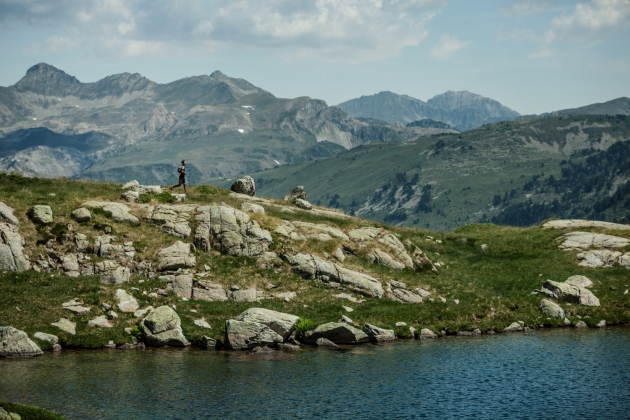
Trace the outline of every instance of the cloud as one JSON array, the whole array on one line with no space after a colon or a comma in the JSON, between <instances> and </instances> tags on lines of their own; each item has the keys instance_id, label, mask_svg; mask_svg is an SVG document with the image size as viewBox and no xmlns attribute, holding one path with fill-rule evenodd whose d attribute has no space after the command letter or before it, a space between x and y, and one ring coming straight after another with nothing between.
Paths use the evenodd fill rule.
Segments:
<instances>
[{"instance_id":1,"label":"cloud","mask_svg":"<svg viewBox=\"0 0 630 420\"><path fill-rule=\"evenodd\" d=\"M545 12L548 8L549 4L549 0L516 0L518 1L513 1L511 5L506 7L502 7L499 12L500 14L505 16L516 17L538 14Z\"/></svg>"},{"instance_id":2,"label":"cloud","mask_svg":"<svg viewBox=\"0 0 630 420\"><path fill-rule=\"evenodd\" d=\"M204 49L208 46L230 48L258 48L271 49L288 58L313 58L351 62L372 61L397 55L405 47L419 45L427 35L426 24L446 4L446 0L213 0L202 2L195 0L0 0L0 21L64 28L66 37L71 36L78 40L75 48L97 48L112 54L129 55L149 51L167 54L172 51ZM153 47L145 49L141 45Z\"/></svg>"},{"instance_id":3,"label":"cloud","mask_svg":"<svg viewBox=\"0 0 630 420\"><path fill-rule=\"evenodd\" d=\"M442 34L437 44L431 49L430 53L433 58L437 60L441 60L446 58L455 52L470 45L472 43L469 41L462 41L450 35Z\"/></svg>"},{"instance_id":4,"label":"cloud","mask_svg":"<svg viewBox=\"0 0 630 420\"><path fill-rule=\"evenodd\" d=\"M572 13L562 15L552 20L550 29L546 36L551 40L559 39L565 41L571 41L608 35L609 33L627 30L630 26L630 0L593 0L588 3L580 3L576 5Z\"/></svg>"},{"instance_id":5,"label":"cloud","mask_svg":"<svg viewBox=\"0 0 630 420\"><path fill-rule=\"evenodd\" d=\"M555 55L555 50L554 50L550 48L546 45L542 45L535 51L529 54L529 58L533 59L546 58Z\"/></svg>"},{"instance_id":6,"label":"cloud","mask_svg":"<svg viewBox=\"0 0 630 420\"><path fill-rule=\"evenodd\" d=\"M77 41L69 37L50 36L52 37L47 38L44 42L33 44L26 48L26 52L39 53L58 53L73 49L78 45Z\"/></svg>"}]
</instances>

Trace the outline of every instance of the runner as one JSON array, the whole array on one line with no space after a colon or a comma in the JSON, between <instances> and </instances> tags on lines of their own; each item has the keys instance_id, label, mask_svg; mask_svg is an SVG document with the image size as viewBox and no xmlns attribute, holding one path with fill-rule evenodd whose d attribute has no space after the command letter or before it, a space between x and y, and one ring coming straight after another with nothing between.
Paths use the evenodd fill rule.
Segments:
<instances>
[{"instance_id":1,"label":"runner","mask_svg":"<svg viewBox=\"0 0 630 420\"><path fill-rule=\"evenodd\" d=\"M187 193L186 186L186 178L185 178L187 174L185 170L186 161L182 159L181 164L182 166L177 169L177 170L179 174L179 181L176 185L169 187L169 191L172 191L172 189L180 186L183 185L185 193Z\"/></svg>"}]
</instances>

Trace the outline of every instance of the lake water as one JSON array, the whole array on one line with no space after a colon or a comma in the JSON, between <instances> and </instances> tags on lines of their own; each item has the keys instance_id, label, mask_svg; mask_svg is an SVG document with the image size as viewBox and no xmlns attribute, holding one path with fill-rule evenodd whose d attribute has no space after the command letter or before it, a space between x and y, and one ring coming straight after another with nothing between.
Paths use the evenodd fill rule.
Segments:
<instances>
[{"instance_id":1,"label":"lake water","mask_svg":"<svg viewBox=\"0 0 630 420\"><path fill-rule=\"evenodd\" d=\"M489 336L417 341L402 341L387 345L362 345L345 352L308 348L300 352L258 357L248 353L158 349L143 351L69 351L26 360L0 360L0 399L45 407L59 412L72 419L142 419L341 418L455 418L558 419L630 419L630 327L600 330L559 330Z\"/></svg>"}]
</instances>

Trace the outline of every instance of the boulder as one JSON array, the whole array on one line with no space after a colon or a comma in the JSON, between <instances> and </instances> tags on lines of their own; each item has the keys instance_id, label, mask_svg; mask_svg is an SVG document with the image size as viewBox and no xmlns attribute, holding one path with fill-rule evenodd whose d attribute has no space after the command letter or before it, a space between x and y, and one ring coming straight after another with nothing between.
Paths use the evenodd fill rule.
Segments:
<instances>
[{"instance_id":1,"label":"boulder","mask_svg":"<svg viewBox=\"0 0 630 420\"><path fill-rule=\"evenodd\" d=\"M6 223L18 226L19 224L19 220L15 217L13 213L13 209L7 205L3 202L0 202L0 222L6 222Z\"/></svg>"},{"instance_id":2,"label":"boulder","mask_svg":"<svg viewBox=\"0 0 630 420\"><path fill-rule=\"evenodd\" d=\"M250 308L239 315L236 319L237 321L254 322L266 325L267 326L276 333L282 337L283 341L289 338L298 323L299 317L294 315L284 313L262 308Z\"/></svg>"},{"instance_id":3,"label":"boulder","mask_svg":"<svg viewBox=\"0 0 630 420\"><path fill-rule=\"evenodd\" d=\"M28 215L34 223L41 224L49 224L53 222L53 213L51 207L46 205L35 205L28 210Z\"/></svg>"},{"instance_id":4,"label":"boulder","mask_svg":"<svg viewBox=\"0 0 630 420\"><path fill-rule=\"evenodd\" d=\"M82 207L75 210L71 213L71 217L78 222L86 222L91 220L91 214L89 210L83 207Z\"/></svg>"},{"instance_id":5,"label":"boulder","mask_svg":"<svg viewBox=\"0 0 630 420\"><path fill-rule=\"evenodd\" d=\"M39 356L43 354L42 350L31 340L25 332L9 326L0 327L0 358L19 358Z\"/></svg>"},{"instance_id":6,"label":"boulder","mask_svg":"<svg viewBox=\"0 0 630 420\"><path fill-rule=\"evenodd\" d=\"M299 221L295 221L291 224L297 228L304 231L309 232L308 231L326 234L333 238L339 239L344 241L348 241L349 237L345 233L339 229L325 224L316 224L305 222Z\"/></svg>"},{"instance_id":7,"label":"boulder","mask_svg":"<svg viewBox=\"0 0 630 420\"><path fill-rule=\"evenodd\" d=\"M137 180L133 180L124 184L121 189L124 190L130 190L130 189L134 190L140 186L139 182Z\"/></svg>"},{"instance_id":8,"label":"boulder","mask_svg":"<svg viewBox=\"0 0 630 420\"><path fill-rule=\"evenodd\" d=\"M137 226L140 222L138 218L129 213L130 207L122 203L110 202L89 201L82 204L83 207L92 208L99 208L106 212L114 221L119 222L125 222L130 224L133 226Z\"/></svg>"},{"instance_id":9,"label":"boulder","mask_svg":"<svg viewBox=\"0 0 630 420\"><path fill-rule=\"evenodd\" d=\"M144 316L151 311L155 310L153 306L149 306L149 307L142 309L135 310L133 314L135 318L140 318Z\"/></svg>"},{"instance_id":10,"label":"boulder","mask_svg":"<svg viewBox=\"0 0 630 420\"><path fill-rule=\"evenodd\" d=\"M312 208L312 204L309 202L305 200L300 198L296 198L294 204L298 207L307 210L311 210Z\"/></svg>"},{"instance_id":11,"label":"boulder","mask_svg":"<svg viewBox=\"0 0 630 420\"><path fill-rule=\"evenodd\" d=\"M25 242L23 237L19 234L19 230L16 225L5 223L0 223L0 271L20 272L29 270L31 266L28 256L24 252L24 248Z\"/></svg>"},{"instance_id":12,"label":"boulder","mask_svg":"<svg viewBox=\"0 0 630 420\"><path fill-rule=\"evenodd\" d=\"M139 309L139 305L135 298L122 289L118 289L115 296L118 301L118 307L121 312L132 313Z\"/></svg>"},{"instance_id":13,"label":"boulder","mask_svg":"<svg viewBox=\"0 0 630 420\"><path fill-rule=\"evenodd\" d=\"M211 302L222 301L228 300L228 292L224 289L222 285L212 283L208 281L204 280L195 280L195 286L192 291L192 300L199 300Z\"/></svg>"},{"instance_id":14,"label":"boulder","mask_svg":"<svg viewBox=\"0 0 630 420\"><path fill-rule=\"evenodd\" d=\"M544 228L567 229L590 227L601 228L612 230L630 230L630 225L619 224L615 223L599 221L582 220L576 219L570 220L554 220L546 222L541 226Z\"/></svg>"},{"instance_id":15,"label":"boulder","mask_svg":"<svg viewBox=\"0 0 630 420\"><path fill-rule=\"evenodd\" d=\"M618 258L618 263L622 266L627 267L625 268L630 269L630 252L628 252Z\"/></svg>"},{"instance_id":16,"label":"boulder","mask_svg":"<svg viewBox=\"0 0 630 420\"><path fill-rule=\"evenodd\" d=\"M82 306L83 303L74 299L71 300L62 304L62 308L69 310L78 315L82 315L86 314L90 312L90 308Z\"/></svg>"},{"instance_id":17,"label":"boulder","mask_svg":"<svg viewBox=\"0 0 630 420\"><path fill-rule=\"evenodd\" d=\"M341 315L340 319L336 322L340 323L344 323L357 328L360 326L357 324L351 319L345 315Z\"/></svg>"},{"instance_id":18,"label":"boulder","mask_svg":"<svg viewBox=\"0 0 630 420\"><path fill-rule=\"evenodd\" d=\"M437 334L436 334L431 330L426 328L422 328L424 329L421 329L420 336L418 336L422 339L433 339L437 338Z\"/></svg>"},{"instance_id":19,"label":"boulder","mask_svg":"<svg viewBox=\"0 0 630 420\"><path fill-rule=\"evenodd\" d=\"M304 189L303 186L297 186L291 190L285 195L284 200L286 201L295 202L295 200L299 198L299 199L306 200L307 198L307 194Z\"/></svg>"},{"instance_id":20,"label":"boulder","mask_svg":"<svg viewBox=\"0 0 630 420\"><path fill-rule=\"evenodd\" d=\"M249 176L244 177L239 179L234 182L231 187L231 191L241 194L244 194L250 196L255 196L256 190L255 186L255 182L253 178Z\"/></svg>"},{"instance_id":21,"label":"boulder","mask_svg":"<svg viewBox=\"0 0 630 420\"><path fill-rule=\"evenodd\" d=\"M283 257L294 267L291 269L305 279L315 279L325 283L334 282L339 283L358 293L368 296L380 298L383 296L384 292L382 285L378 280L366 274L344 268L332 262L323 260L319 257L311 254L305 254L299 253L295 255L284 255Z\"/></svg>"},{"instance_id":22,"label":"boulder","mask_svg":"<svg viewBox=\"0 0 630 420\"><path fill-rule=\"evenodd\" d=\"M517 322L513 322L507 327L502 330L505 332L520 332L524 330L523 325L520 324L522 323Z\"/></svg>"},{"instance_id":23,"label":"boulder","mask_svg":"<svg viewBox=\"0 0 630 420\"><path fill-rule=\"evenodd\" d=\"M588 328L588 326L585 322L581 321L580 321L575 324L575 328L579 328L584 329Z\"/></svg>"},{"instance_id":24,"label":"boulder","mask_svg":"<svg viewBox=\"0 0 630 420\"><path fill-rule=\"evenodd\" d=\"M253 203L247 202L245 202L241 204L240 209L245 212L256 213L261 214L265 214L265 209L260 205Z\"/></svg>"},{"instance_id":25,"label":"boulder","mask_svg":"<svg viewBox=\"0 0 630 420\"><path fill-rule=\"evenodd\" d=\"M555 303L551 301L546 299L542 299L539 304L539 308L546 316L561 319L565 319L565 312L560 306Z\"/></svg>"},{"instance_id":26,"label":"boulder","mask_svg":"<svg viewBox=\"0 0 630 420\"><path fill-rule=\"evenodd\" d=\"M189 222L192 217L191 213L196 209L197 205L171 205L163 204L158 206L152 214L150 220L154 223L160 226L160 229L172 236L183 238L186 238L190 236L192 232Z\"/></svg>"},{"instance_id":27,"label":"boulder","mask_svg":"<svg viewBox=\"0 0 630 420\"><path fill-rule=\"evenodd\" d=\"M160 279L164 280L166 277L167 285L167 290L173 291L176 295L182 298L190 299L192 298L193 280L193 274L181 274L174 276L161 276Z\"/></svg>"},{"instance_id":28,"label":"boulder","mask_svg":"<svg viewBox=\"0 0 630 420\"><path fill-rule=\"evenodd\" d=\"M603 328L607 326L605 325L607 325L605 320L601 320L596 324L596 328Z\"/></svg>"},{"instance_id":29,"label":"boulder","mask_svg":"<svg viewBox=\"0 0 630 420\"><path fill-rule=\"evenodd\" d=\"M366 324L363 329L363 331L368 337L370 341L375 342L381 342L394 341L396 338L394 331L386 329L380 328L370 324Z\"/></svg>"},{"instance_id":30,"label":"boulder","mask_svg":"<svg viewBox=\"0 0 630 420\"><path fill-rule=\"evenodd\" d=\"M579 287L583 287L588 288L593 286L594 285L592 281L588 278L584 276L580 275L575 275L570 277L566 279L564 283Z\"/></svg>"},{"instance_id":31,"label":"boulder","mask_svg":"<svg viewBox=\"0 0 630 420\"><path fill-rule=\"evenodd\" d=\"M404 263L406 267L414 268L414 263L411 257L407 252L404 246L396 236L392 234L386 234L379 238L378 242L387 246L393 251L394 256Z\"/></svg>"},{"instance_id":32,"label":"boulder","mask_svg":"<svg viewBox=\"0 0 630 420\"><path fill-rule=\"evenodd\" d=\"M229 299L238 302L257 302L261 297L258 293L256 289L250 288L251 289L238 290L230 291L228 295Z\"/></svg>"},{"instance_id":33,"label":"boulder","mask_svg":"<svg viewBox=\"0 0 630 420\"><path fill-rule=\"evenodd\" d=\"M182 331L180 318L172 308L167 306L160 306L153 311L140 323L144 336L144 340L147 345L159 347L167 345L181 347L189 346L190 342L185 338Z\"/></svg>"},{"instance_id":34,"label":"boulder","mask_svg":"<svg viewBox=\"0 0 630 420\"><path fill-rule=\"evenodd\" d=\"M325 338L321 337L316 340L315 344L319 347L335 348L335 349L340 347L336 345L336 344Z\"/></svg>"},{"instance_id":35,"label":"boulder","mask_svg":"<svg viewBox=\"0 0 630 420\"><path fill-rule=\"evenodd\" d=\"M54 335L41 332L37 332L32 336L35 338L42 341L46 341L52 344L57 344L60 342L59 341L58 337Z\"/></svg>"},{"instance_id":36,"label":"boulder","mask_svg":"<svg viewBox=\"0 0 630 420\"><path fill-rule=\"evenodd\" d=\"M181 268L194 268L196 264L196 259L194 255L195 249L194 245L188 243L184 243L180 241L177 241L169 247L163 249L158 252L159 261L158 266L159 271L172 270L177 270Z\"/></svg>"},{"instance_id":37,"label":"boulder","mask_svg":"<svg viewBox=\"0 0 630 420\"><path fill-rule=\"evenodd\" d=\"M197 319L193 321L196 326L207 329L212 329L211 325L204 319L206 318L200 318L202 319Z\"/></svg>"},{"instance_id":38,"label":"boulder","mask_svg":"<svg viewBox=\"0 0 630 420\"><path fill-rule=\"evenodd\" d=\"M625 238L610 235L587 232L570 232L561 237L565 241L558 247L566 250L577 249L600 248L615 248L624 247L630 244L630 240Z\"/></svg>"},{"instance_id":39,"label":"boulder","mask_svg":"<svg viewBox=\"0 0 630 420\"><path fill-rule=\"evenodd\" d=\"M100 282L106 284L121 284L129 281L131 274L129 267L125 267L114 261L107 260L94 264L94 273L99 276Z\"/></svg>"},{"instance_id":40,"label":"boulder","mask_svg":"<svg viewBox=\"0 0 630 420\"><path fill-rule=\"evenodd\" d=\"M392 299L403 303L423 303L423 299L420 295L408 290L399 288L392 288L392 294L394 298Z\"/></svg>"},{"instance_id":41,"label":"boulder","mask_svg":"<svg viewBox=\"0 0 630 420\"><path fill-rule=\"evenodd\" d=\"M580 260L579 266L594 268L608 267L612 267L618 260L621 257L622 253L617 251L605 250L591 250L583 252L577 254L577 259Z\"/></svg>"},{"instance_id":42,"label":"boulder","mask_svg":"<svg viewBox=\"0 0 630 420\"><path fill-rule=\"evenodd\" d=\"M361 228L350 231L348 235L352 240L356 242L371 241L382 232L382 228L368 227Z\"/></svg>"},{"instance_id":43,"label":"boulder","mask_svg":"<svg viewBox=\"0 0 630 420\"><path fill-rule=\"evenodd\" d=\"M114 327L113 326L105 315L101 315L89 321L88 322L88 326L93 327L110 328Z\"/></svg>"},{"instance_id":44,"label":"boulder","mask_svg":"<svg viewBox=\"0 0 630 420\"><path fill-rule=\"evenodd\" d=\"M591 291L583 287L579 287L564 283L551 281L547 279L543 285L543 289L550 291L558 300L567 302L576 303L587 306L600 306L599 300L593 295Z\"/></svg>"},{"instance_id":45,"label":"boulder","mask_svg":"<svg viewBox=\"0 0 630 420\"><path fill-rule=\"evenodd\" d=\"M139 202L139 193L136 191L123 191L125 192L121 193L121 198L128 202L135 203Z\"/></svg>"},{"instance_id":46,"label":"boulder","mask_svg":"<svg viewBox=\"0 0 630 420\"><path fill-rule=\"evenodd\" d=\"M195 345L203 349L205 349L209 350L217 348L217 340L211 338L204 335L195 343Z\"/></svg>"},{"instance_id":47,"label":"boulder","mask_svg":"<svg viewBox=\"0 0 630 420\"><path fill-rule=\"evenodd\" d=\"M405 265L397 261L388 254L384 252L378 248L377 248L367 255L367 258L377 264L383 265L393 269L400 270L404 269Z\"/></svg>"},{"instance_id":48,"label":"boulder","mask_svg":"<svg viewBox=\"0 0 630 420\"><path fill-rule=\"evenodd\" d=\"M369 341L367 334L360 330L350 325L343 323L336 323L332 322L318 326L318 327L313 330L306 333L304 338L304 342L309 343L316 343L319 338L324 338L329 340L336 344L357 344Z\"/></svg>"},{"instance_id":49,"label":"boulder","mask_svg":"<svg viewBox=\"0 0 630 420\"><path fill-rule=\"evenodd\" d=\"M225 344L226 348L234 350L240 350L251 349L262 346L272 346L277 344L283 342L283 338L278 334L266 325L257 322L233 320L227 320L226 325Z\"/></svg>"},{"instance_id":50,"label":"boulder","mask_svg":"<svg viewBox=\"0 0 630 420\"><path fill-rule=\"evenodd\" d=\"M254 348L253 347L252 354L267 355L276 353L276 351L266 346L259 346Z\"/></svg>"},{"instance_id":51,"label":"boulder","mask_svg":"<svg viewBox=\"0 0 630 420\"><path fill-rule=\"evenodd\" d=\"M65 332L69 334L74 335L76 334L76 323L69 320L65 318L60 318L60 320L59 321L55 323L51 323L51 325L56 327Z\"/></svg>"}]
</instances>

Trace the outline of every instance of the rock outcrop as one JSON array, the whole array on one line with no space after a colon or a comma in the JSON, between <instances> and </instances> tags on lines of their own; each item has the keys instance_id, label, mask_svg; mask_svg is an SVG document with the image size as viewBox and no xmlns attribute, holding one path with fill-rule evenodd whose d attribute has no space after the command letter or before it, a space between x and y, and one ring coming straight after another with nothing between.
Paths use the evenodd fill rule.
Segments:
<instances>
[{"instance_id":1,"label":"rock outcrop","mask_svg":"<svg viewBox=\"0 0 630 420\"><path fill-rule=\"evenodd\" d=\"M19 358L39 356L43 354L42 350L31 340L25 332L9 326L0 327L0 358Z\"/></svg>"},{"instance_id":2,"label":"rock outcrop","mask_svg":"<svg viewBox=\"0 0 630 420\"><path fill-rule=\"evenodd\" d=\"M283 342L283 338L278 334L266 325L258 322L233 320L227 320L226 325L225 344L226 348L234 350L241 350L252 349L256 347L269 346L273 346L279 343Z\"/></svg>"},{"instance_id":3,"label":"rock outcrop","mask_svg":"<svg viewBox=\"0 0 630 420\"><path fill-rule=\"evenodd\" d=\"M546 280L541 291L534 291L534 293L540 293L557 299L561 301L580 304L586 306L600 306L600 303L598 299L591 291L586 288L565 283Z\"/></svg>"},{"instance_id":4,"label":"rock outcrop","mask_svg":"<svg viewBox=\"0 0 630 420\"><path fill-rule=\"evenodd\" d=\"M167 290L173 291L176 295L182 298L190 299L192 298L193 284L193 274L179 274L177 275L169 275L159 276L159 279L167 283Z\"/></svg>"},{"instance_id":5,"label":"rock outcrop","mask_svg":"<svg viewBox=\"0 0 630 420\"><path fill-rule=\"evenodd\" d=\"M619 262L622 257L622 253L617 251L605 250L591 250L579 253L575 256L580 260L579 266L594 268L600 268L611 267L615 265L615 263Z\"/></svg>"},{"instance_id":6,"label":"rock outcrop","mask_svg":"<svg viewBox=\"0 0 630 420\"><path fill-rule=\"evenodd\" d=\"M122 203L110 202L89 201L82 204L83 207L92 208L99 208L106 212L114 221L119 222L125 222L130 224L133 226L137 226L140 222L138 218L130 213L130 207Z\"/></svg>"},{"instance_id":7,"label":"rock outcrop","mask_svg":"<svg viewBox=\"0 0 630 420\"><path fill-rule=\"evenodd\" d=\"M607 229L612 230L630 230L630 225L619 224L608 222L598 221L582 220L574 219L572 220L552 220L547 222L542 225L543 228L568 229L590 227Z\"/></svg>"},{"instance_id":8,"label":"rock outcrop","mask_svg":"<svg viewBox=\"0 0 630 420\"><path fill-rule=\"evenodd\" d=\"M265 209L260 205L253 203L247 202L245 202L241 204L240 209L244 212L256 213L261 214L265 214Z\"/></svg>"},{"instance_id":9,"label":"rock outcrop","mask_svg":"<svg viewBox=\"0 0 630 420\"><path fill-rule=\"evenodd\" d=\"M105 260L94 265L94 274L98 275L101 283L110 284L121 284L129 281L131 273L128 267L121 266L117 261Z\"/></svg>"},{"instance_id":10,"label":"rock outcrop","mask_svg":"<svg viewBox=\"0 0 630 420\"><path fill-rule=\"evenodd\" d=\"M115 296L118 301L118 307L121 312L132 313L139 309L139 305L136 299L132 296L122 289L118 289Z\"/></svg>"},{"instance_id":11,"label":"rock outcrop","mask_svg":"<svg viewBox=\"0 0 630 420\"><path fill-rule=\"evenodd\" d=\"M177 240L174 244L169 247L163 249L158 252L159 263L157 268L161 271L171 270L175 271L181 268L194 268L196 264L196 258L194 254L195 250L194 245L186 243Z\"/></svg>"},{"instance_id":12,"label":"rock outcrop","mask_svg":"<svg viewBox=\"0 0 630 420\"><path fill-rule=\"evenodd\" d=\"M157 207L152 214L150 220L159 226L161 230L175 237L186 238L190 236L192 232L189 221L192 217L192 212L198 207L195 205L170 205L162 204Z\"/></svg>"},{"instance_id":13,"label":"rock outcrop","mask_svg":"<svg viewBox=\"0 0 630 420\"><path fill-rule=\"evenodd\" d=\"M3 222L17 226L19 225L19 220L15 217L13 213L13 209L3 202L0 202L0 222Z\"/></svg>"},{"instance_id":14,"label":"rock outcrop","mask_svg":"<svg viewBox=\"0 0 630 420\"><path fill-rule=\"evenodd\" d=\"M241 194L244 194L250 196L255 196L256 191L254 179L250 176L246 176L240 179L239 179L233 183L230 189L234 192Z\"/></svg>"},{"instance_id":15,"label":"rock outcrop","mask_svg":"<svg viewBox=\"0 0 630 420\"><path fill-rule=\"evenodd\" d=\"M167 306L160 306L153 311L140 323L144 336L144 340L147 345L159 347L166 346L187 347L190 343L183 334L181 326L181 319L173 309Z\"/></svg>"},{"instance_id":16,"label":"rock outcrop","mask_svg":"<svg viewBox=\"0 0 630 420\"><path fill-rule=\"evenodd\" d=\"M367 255L367 258L377 264L383 265L393 269L400 270L405 269L405 264L402 263L396 260L391 256L385 252L378 248L375 248L372 252Z\"/></svg>"},{"instance_id":17,"label":"rock outcrop","mask_svg":"<svg viewBox=\"0 0 630 420\"><path fill-rule=\"evenodd\" d=\"M236 319L237 321L254 322L266 325L267 326L276 333L282 337L283 341L288 339L295 329L300 317L293 315L262 308L250 308L239 315Z\"/></svg>"},{"instance_id":18,"label":"rock outcrop","mask_svg":"<svg viewBox=\"0 0 630 420\"><path fill-rule=\"evenodd\" d=\"M557 304L547 299L543 299L539 304L539 308L546 316L560 319L564 319L566 315L564 310Z\"/></svg>"},{"instance_id":19,"label":"rock outcrop","mask_svg":"<svg viewBox=\"0 0 630 420\"><path fill-rule=\"evenodd\" d=\"M291 190L285 195L284 200L286 201L295 202L296 199L300 199L305 200L307 199L307 194L305 191L303 186L297 186Z\"/></svg>"},{"instance_id":20,"label":"rock outcrop","mask_svg":"<svg viewBox=\"0 0 630 420\"><path fill-rule=\"evenodd\" d=\"M571 276L565 280L565 283L568 284L578 287L583 287L588 288L593 286L594 285L592 281L588 278L584 276L580 275L573 275L575 276Z\"/></svg>"},{"instance_id":21,"label":"rock outcrop","mask_svg":"<svg viewBox=\"0 0 630 420\"><path fill-rule=\"evenodd\" d=\"M24 252L24 248L25 242L23 237L18 233L19 231L17 225L0 222L0 271L5 271L20 272L29 270L31 266L28 256Z\"/></svg>"},{"instance_id":22,"label":"rock outcrop","mask_svg":"<svg viewBox=\"0 0 630 420\"><path fill-rule=\"evenodd\" d=\"M35 205L28 210L28 215L34 223L41 224L45 224L43 225L49 224L53 222L53 212L50 206L44 205Z\"/></svg>"},{"instance_id":23,"label":"rock outcrop","mask_svg":"<svg viewBox=\"0 0 630 420\"><path fill-rule=\"evenodd\" d=\"M363 331L368 337L370 341L375 342L381 342L394 341L396 338L394 331L386 329L380 328L370 324L366 324L363 329Z\"/></svg>"},{"instance_id":24,"label":"rock outcrop","mask_svg":"<svg viewBox=\"0 0 630 420\"><path fill-rule=\"evenodd\" d=\"M352 326L345 323L336 323L332 322L318 326L318 327L313 330L306 333L303 340L306 343L315 344L319 338L324 338L336 344L357 344L369 341L369 339L366 333Z\"/></svg>"},{"instance_id":25,"label":"rock outcrop","mask_svg":"<svg viewBox=\"0 0 630 420\"><path fill-rule=\"evenodd\" d=\"M625 238L610 235L586 232L571 232L562 236L563 242L559 247L559 248L567 250L597 248L617 248L624 247L630 244L630 240Z\"/></svg>"}]
</instances>

